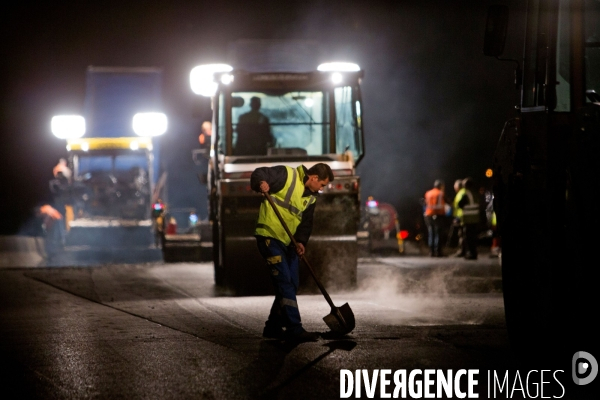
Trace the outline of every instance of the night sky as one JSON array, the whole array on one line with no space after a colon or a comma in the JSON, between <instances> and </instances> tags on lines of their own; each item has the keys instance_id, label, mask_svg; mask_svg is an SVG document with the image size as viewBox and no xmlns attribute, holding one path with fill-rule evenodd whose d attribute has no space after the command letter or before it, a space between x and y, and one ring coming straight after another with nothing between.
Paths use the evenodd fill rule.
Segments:
<instances>
[{"instance_id":1,"label":"night sky","mask_svg":"<svg viewBox=\"0 0 600 400\"><path fill-rule=\"evenodd\" d=\"M173 207L201 207L205 192L198 182L190 150L196 147L202 121L210 118L210 103L195 96L189 88L189 72L195 65L225 60L228 44L238 39L300 39L320 41L334 59L355 61L366 71L363 83L363 116L367 154L358 168L362 183L362 197L372 195L381 201L393 204L404 216L418 210L419 199L437 178L445 180L449 190L454 180L469 175L485 185L484 170L491 166L494 148L505 120L513 116L517 96L513 86L514 64L483 56L482 47L488 4L504 3L511 6L510 30L504 58L520 58L521 50L516 44L523 18L523 5L516 1L449 1L445 0L373 1L193 1L118 1L88 2L62 1L49 2L21 1L2 4L0 84L0 157L1 175L0 208L6 216L0 228L2 234L17 233L31 215L32 206L49 198L48 182L58 158L66 156L65 143L50 134L50 117L63 113L82 113L86 67L90 66L150 66L163 68L165 113L169 116L170 129L163 138L163 160L170 175L169 197Z\"/></svg>"}]
</instances>

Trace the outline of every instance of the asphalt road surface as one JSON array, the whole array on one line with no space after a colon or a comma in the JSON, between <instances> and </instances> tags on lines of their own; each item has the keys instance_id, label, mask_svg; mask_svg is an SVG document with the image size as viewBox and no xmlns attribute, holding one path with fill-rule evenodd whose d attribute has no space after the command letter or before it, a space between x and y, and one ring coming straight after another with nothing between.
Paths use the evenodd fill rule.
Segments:
<instances>
[{"instance_id":1,"label":"asphalt road surface","mask_svg":"<svg viewBox=\"0 0 600 400\"><path fill-rule=\"evenodd\" d=\"M349 302L357 321L355 331L343 337L326 336L317 342L294 344L261 338L261 334L272 300L270 296L232 297L215 290L211 263L153 263L53 268L0 268L0 398L73 399L255 399L333 399L341 396L341 370L366 370L371 379L375 370L408 371L431 369L445 371L478 370L476 392L482 398L529 398L524 391L508 392L508 388L492 397L489 392L488 370L501 376L508 371L509 387L517 370L516 357L511 351L505 329L499 260L483 257L476 261L449 258L405 257L364 258L359 261L358 288L352 292L331 294L335 305ZM322 319L330 310L322 295L300 295L298 301L305 329L326 333L327 328ZM449 397L458 398L467 391L466 374ZM369 398L368 387L361 386L360 398ZM555 385L546 389L546 394L560 394ZM395 381L391 382L383 394L393 392ZM406 397L418 398L418 392L407 392ZM381 396L381 385L377 384L376 399ZM571 378L568 369L559 379ZM355 390L349 397L359 398Z\"/></svg>"}]
</instances>

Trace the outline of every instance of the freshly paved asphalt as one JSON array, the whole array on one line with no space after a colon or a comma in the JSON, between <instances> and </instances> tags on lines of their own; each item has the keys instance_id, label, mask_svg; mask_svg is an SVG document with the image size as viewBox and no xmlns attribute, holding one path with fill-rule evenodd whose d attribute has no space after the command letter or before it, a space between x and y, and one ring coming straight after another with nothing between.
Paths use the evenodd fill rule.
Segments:
<instances>
[{"instance_id":1,"label":"freshly paved asphalt","mask_svg":"<svg viewBox=\"0 0 600 400\"><path fill-rule=\"evenodd\" d=\"M486 398L486 370L517 370L516 357L511 351L505 329L499 260L483 257L476 261L449 258L435 259L419 256L362 258L359 263L358 287L351 292L331 294L336 306L348 302L356 316L356 329L349 335L296 345L261 338L261 331L272 301L270 296L242 297L227 296L214 288L211 263L149 263L53 268L49 267L21 268L17 265L0 270L0 357L2 398L69 399L91 398L108 399L242 399L265 398L300 399L327 399L340 397L340 370L413 369L480 369L481 398ZM324 332L328 329L321 318L331 311L321 295L300 295L298 301L304 325L308 330Z\"/></svg>"}]
</instances>

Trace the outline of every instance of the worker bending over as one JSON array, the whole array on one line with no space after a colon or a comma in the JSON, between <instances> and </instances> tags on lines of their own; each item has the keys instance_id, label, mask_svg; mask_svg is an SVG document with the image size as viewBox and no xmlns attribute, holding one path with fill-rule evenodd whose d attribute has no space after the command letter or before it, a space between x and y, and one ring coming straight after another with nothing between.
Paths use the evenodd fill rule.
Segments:
<instances>
[{"instance_id":1,"label":"worker bending over","mask_svg":"<svg viewBox=\"0 0 600 400\"><path fill-rule=\"evenodd\" d=\"M262 202L255 231L259 251L269 268L276 295L263 331L263 337L267 338L284 339L295 342L316 341L319 337L319 333L307 332L302 326L296 295L299 284L299 256L303 255L312 230L314 210L318 192L334 179L331 169L327 164L319 163L308 169L302 165L296 168L285 166L264 167L258 168L251 174L251 188L259 193L270 193L275 204L298 245L296 249L267 199Z\"/></svg>"}]
</instances>

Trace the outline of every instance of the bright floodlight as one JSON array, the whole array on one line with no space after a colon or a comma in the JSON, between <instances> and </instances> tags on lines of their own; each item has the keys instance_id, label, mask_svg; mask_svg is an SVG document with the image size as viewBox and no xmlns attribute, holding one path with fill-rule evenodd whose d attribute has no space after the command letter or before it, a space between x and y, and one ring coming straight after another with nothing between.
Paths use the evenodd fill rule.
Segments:
<instances>
[{"instance_id":1,"label":"bright floodlight","mask_svg":"<svg viewBox=\"0 0 600 400\"><path fill-rule=\"evenodd\" d=\"M149 112L147 113L138 113L134 115L132 127L135 133L140 136L158 136L163 134L166 132L168 124L166 114L155 112Z\"/></svg>"},{"instance_id":2,"label":"bright floodlight","mask_svg":"<svg viewBox=\"0 0 600 400\"><path fill-rule=\"evenodd\" d=\"M233 75L229 74L223 74L221 77L221 82L224 84L229 85L232 81L233 83Z\"/></svg>"},{"instance_id":3,"label":"bright floodlight","mask_svg":"<svg viewBox=\"0 0 600 400\"><path fill-rule=\"evenodd\" d=\"M200 65L193 68L190 74L190 85L193 92L201 96L212 97L216 92L218 84L215 80L214 75L215 73L224 72L229 72L233 70L233 68L226 64L206 64L204 65Z\"/></svg>"},{"instance_id":4,"label":"bright floodlight","mask_svg":"<svg viewBox=\"0 0 600 400\"><path fill-rule=\"evenodd\" d=\"M85 120L83 116L75 115L60 115L58 116L54 116L51 121L51 131L57 138L64 139L81 138L85 133L86 128L85 124Z\"/></svg>"},{"instance_id":5,"label":"bright floodlight","mask_svg":"<svg viewBox=\"0 0 600 400\"><path fill-rule=\"evenodd\" d=\"M338 84L342 82L343 81L343 77L341 73L337 72L333 72L331 76L332 81L334 84Z\"/></svg>"},{"instance_id":6,"label":"bright floodlight","mask_svg":"<svg viewBox=\"0 0 600 400\"><path fill-rule=\"evenodd\" d=\"M317 70L327 72L335 71L338 72L349 72L360 71L360 67L355 63L343 62L331 62L327 63L323 63L318 66Z\"/></svg>"}]
</instances>

